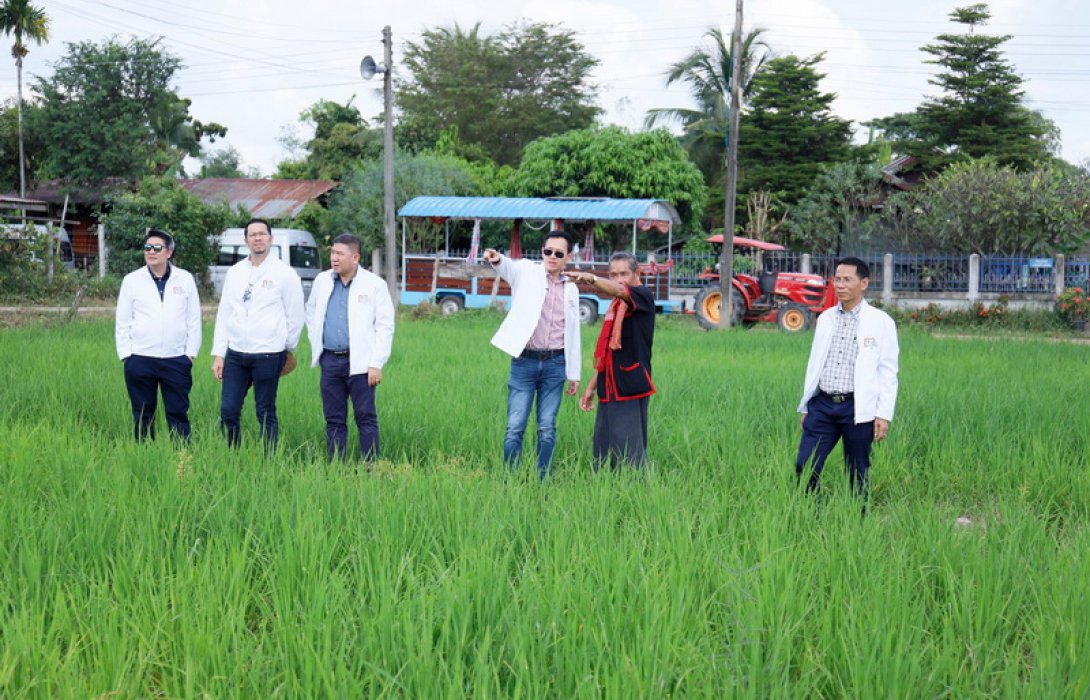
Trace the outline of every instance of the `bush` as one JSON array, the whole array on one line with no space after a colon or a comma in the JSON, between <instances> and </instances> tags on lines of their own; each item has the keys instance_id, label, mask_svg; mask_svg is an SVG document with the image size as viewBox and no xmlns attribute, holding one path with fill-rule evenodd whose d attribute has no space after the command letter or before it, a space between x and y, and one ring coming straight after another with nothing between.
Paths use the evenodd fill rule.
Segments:
<instances>
[{"instance_id":1,"label":"bush","mask_svg":"<svg viewBox=\"0 0 1090 700\"><path fill-rule=\"evenodd\" d=\"M207 280L207 270L215 259L216 251L208 237L222 232L232 220L232 213L227 205L209 205L179 186L173 179L149 177L144 179L137 193L126 192L109 197L109 213L103 218L109 247L108 272L123 275L143 265L142 245L146 228L151 227L166 230L175 238L176 248L172 259L175 264L191 272L200 280Z\"/></svg>"},{"instance_id":2,"label":"bush","mask_svg":"<svg viewBox=\"0 0 1090 700\"><path fill-rule=\"evenodd\" d=\"M1010 310L1007 297L1001 297L997 302L990 304L976 302L967 307L947 308L932 302L923 308L885 308L879 301L871 302L875 306L885 309L899 325L913 325L945 328L991 330L1007 330L1031 332L1051 332L1061 330L1066 326L1058 322L1057 315L1049 311L1035 310Z\"/></svg>"}]
</instances>

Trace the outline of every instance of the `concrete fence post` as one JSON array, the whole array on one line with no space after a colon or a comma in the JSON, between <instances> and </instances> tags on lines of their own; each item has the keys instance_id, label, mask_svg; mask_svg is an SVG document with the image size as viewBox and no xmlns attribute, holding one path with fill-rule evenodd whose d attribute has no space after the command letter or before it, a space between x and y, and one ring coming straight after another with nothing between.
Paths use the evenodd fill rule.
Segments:
<instances>
[{"instance_id":1,"label":"concrete fence post","mask_svg":"<svg viewBox=\"0 0 1090 700\"><path fill-rule=\"evenodd\" d=\"M801 255L800 268L800 272L803 274L811 274L811 256L808 252Z\"/></svg>"},{"instance_id":2,"label":"concrete fence post","mask_svg":"<svg viewBox=\"0 0 1090 700\"><path fill-rule=\"evenodd\" d=\"M970 303L975 302L979 299L980 289L980 255L974 253L969 256L969 273L967 299Z\"/></svg>"},{"instance_id":3,"label":"concrete fence post","mask_svg":"<svg viewBox=\"0 0 1090 700\"><path fill-rule=\"evenodd\" d=\"M1062 254L1056 254L1054 262L1054 293L1057 297L1062 293L1065 287L1065 278L1066 274L1065 263L1065 256Z\"/></svg>"},{"instance_id":4,"label":"concrete fence post","mask_svg":"<svg viewBox=\"0 0 1090 700\"><path fill-rule=\"evenodd\" d=\"M382 252L378 247L372 248L372 256L371 271L377 274L381 274L382 268Z\"/></svg>"},{"instance_id":5,"label":"concrete fence post","mask_svg":"<svg viewBox=\"0 0 1090 700\"><path fill-rule=\"evenodd\" d=\"M882 294L882 300L884 304L892 304L893 300L893 279L894 275L893 258L892 254L887 253L883 257Z\"/></svg>"}]
</instances>

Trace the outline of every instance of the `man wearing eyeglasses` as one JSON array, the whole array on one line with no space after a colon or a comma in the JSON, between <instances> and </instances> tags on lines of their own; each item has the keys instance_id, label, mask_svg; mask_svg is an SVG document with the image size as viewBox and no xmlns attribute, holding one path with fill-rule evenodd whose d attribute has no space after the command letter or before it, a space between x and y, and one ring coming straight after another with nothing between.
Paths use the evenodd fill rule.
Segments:
<instances>
[{"instance_id":1,"label":"man wearing eyeglasses","mask_svg":"<svg viewBox=\"0 0 1090 700\"><path fill-rule=\"evenodd\" d=\"M574 242L569 233L555 230L546 235L540 263L525 259L513 260L492 249L485 249L483 257L511 287L512 299L509 312L491 342L512 357L508 386L508 412L503 451L504 463L513 470L521 456L525 429L536 395L538 428L537 451L537 467L540 480L550 473L556 439L556 421L566 380L568 396L578 394L581 358L577 286L562 274L570 258Z\"/></svg>"},{"instance_id":2,"label":"man wearing eyeglasses","mask_svg":"<svg viewBox=\"0 0 1090 700\"><path fill-rule=\"evenodd\" d=\"M143 246L144 266L126 275L122 283L116 308L115 341L118 355L124 365L124 376L132 408L135 439L141 441L155 437L154 422L158 396L161 392L168 427L171 434L184 440L190 438L191 426L188 418L189 396L192 385L192 365L202 343L201 310L197 288L192 274L170 263L176 244L168 232L147 228Z\"/></svg>"},{"instance_id":3,"label":"man wearing eyeglasses","mask_svg":"<svg viewBox=\"0 0 1090 700\"><path fill-rule=\"evenodd\" d=\"M872 443L886 438L893 415L898 392L898 365L899 347L895 322L883 311L870 306L863 297L869 283L869 265L859 258L848 257L837 261L833 282L839 303L821 314L818 319L805 378L803 396L798 409L802 433L796 461L796 476L800 481L808 464L812 466L807 486L810 491L817 490L825 461L837 442L844 439L843 452L852 490L863 497L865 513Z\"/></svg>"},{"instance_id":4,"label":"man wearing eyeglasses","mask_svg":"<svg viewBox=\"0 0 1090 700\"><path fill-rule=\"evenodd\" d=\"M241 441L241 412L246 393L253 386L256 415L267 447L274 447L278 439L277 393L280 377L295 368L294 356L304 321L304 298L300 278L294 269L270 253L273 243L271 228L266 220L254 218L244 227L244 238L251 255L232 266L226 274L215 324L212 352L212 374L222 385L220 416L229 446L238 446Z\"/></svg>"}]
</instances>

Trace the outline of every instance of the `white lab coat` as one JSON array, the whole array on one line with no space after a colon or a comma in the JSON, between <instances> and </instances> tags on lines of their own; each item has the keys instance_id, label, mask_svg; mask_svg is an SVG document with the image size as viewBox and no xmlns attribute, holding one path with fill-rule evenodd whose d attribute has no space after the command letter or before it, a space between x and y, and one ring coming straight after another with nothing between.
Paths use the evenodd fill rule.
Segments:
<instances>
[{"instance_id":1,"label":"white lab coat","mask_svg":"<svg viewBox=\"0 0 1090 700\"><path fill-rule=\"evenodd\" d=\"M134 354L148 357L165 358L183 356L196 357L202 344L201 310L199 296L193 276L185 270L172 265L162 299L146 265L125 276L120 289L115 318L115 343L119 358L124 359Z\"/></svg>"},{"instance_id":2,"label":"white lab coat","mask_svg":"<svg viewBox=\"0 0 1090 700\"><path fill-rule=\"evenodd\" d=\"M857 332L858 353L854 369L854 393L855 423L865 423L879 418L892 421L898 390L898 364L899 348L895 323L888 314L869 305L865 299L861 303L860 317ZM818 390L819 381L837 326L838 305L822 313L818 318L806 375L802 400L798 409L798 413L807 413L807 404Z\"/></svg>"},{"instance_id":3,"label":"white lab coat","mask_svg":"<svg viewBox=\"0 0 1090 700\"><path fill-rule=\"evenodd\" d=\"M250 258L246 258L230 267L225 278L214 328L212 356L225 357L228 348L245 353L278 353L284 351L295 352L304 322L304 298L300 278L294 269L270 254L257 269L252 266ZM250 291L250 301L243 301L248 287Z\"/></svg>"},{"instance_id":4,"label":"white lab coat","mask_svg":"<svg viewBox=\"0 0 1090 700\"><path fill-rule=\"evenodd\" d=\"M513 357L518 357L525 349L539 322L547 291L547 273L543 264L526 259L514 260L502 255L500 262L494 266L497 273L508 282L512 290L511 306L506 317L491 341L493 345ZM569 381L579 381L581 366L580 327L579 314L579 292L576 284L567 281L564 288L564 341L566 377Z\"/></svg>"},{"instance_id":5,"label":"white lab coat","mask_svg":"<svg viewBox=\"0 0 1090 700\"><path fill-rule=\"evenodd\" d=\"M348 314L350 375L366 374L370 367L381 369L390 358L395 322L395 312L386 282L359 266L349 288ZM316 276L306 307L306 320L312 353L312 367L317 365L324 349L322 345L324 321L330 296L333 290L335 271L327 270Z\"/></svg>"}]
</instances>

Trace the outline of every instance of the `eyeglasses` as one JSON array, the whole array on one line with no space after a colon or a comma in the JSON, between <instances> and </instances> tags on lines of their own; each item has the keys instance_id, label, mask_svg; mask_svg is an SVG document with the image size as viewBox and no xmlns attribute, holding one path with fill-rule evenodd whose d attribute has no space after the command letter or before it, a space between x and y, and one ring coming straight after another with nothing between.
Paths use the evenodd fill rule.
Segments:
<instances>
[{"instance_id":1,"label":"eyeglasses","mask_svg":"<svg viewBox=\"0 0 1090 700\"><path fill-rule=\"evenodd\" d=\"M550 248L546 247L541 250L543 256L550 256L561 259L567 256L569 252Z\"/></svg>"},{"instance_id":2,"label":"eyeglasses","mask_svg":"<svg viewBox=\"0 0 1090 700\"><path fill-rule=\"evenodd\" d=\"M161 252L164 250L165 246L161 244L144 244L143 249L145 252L152 251L157 252Z\"/></svg>"}]
</instances>

